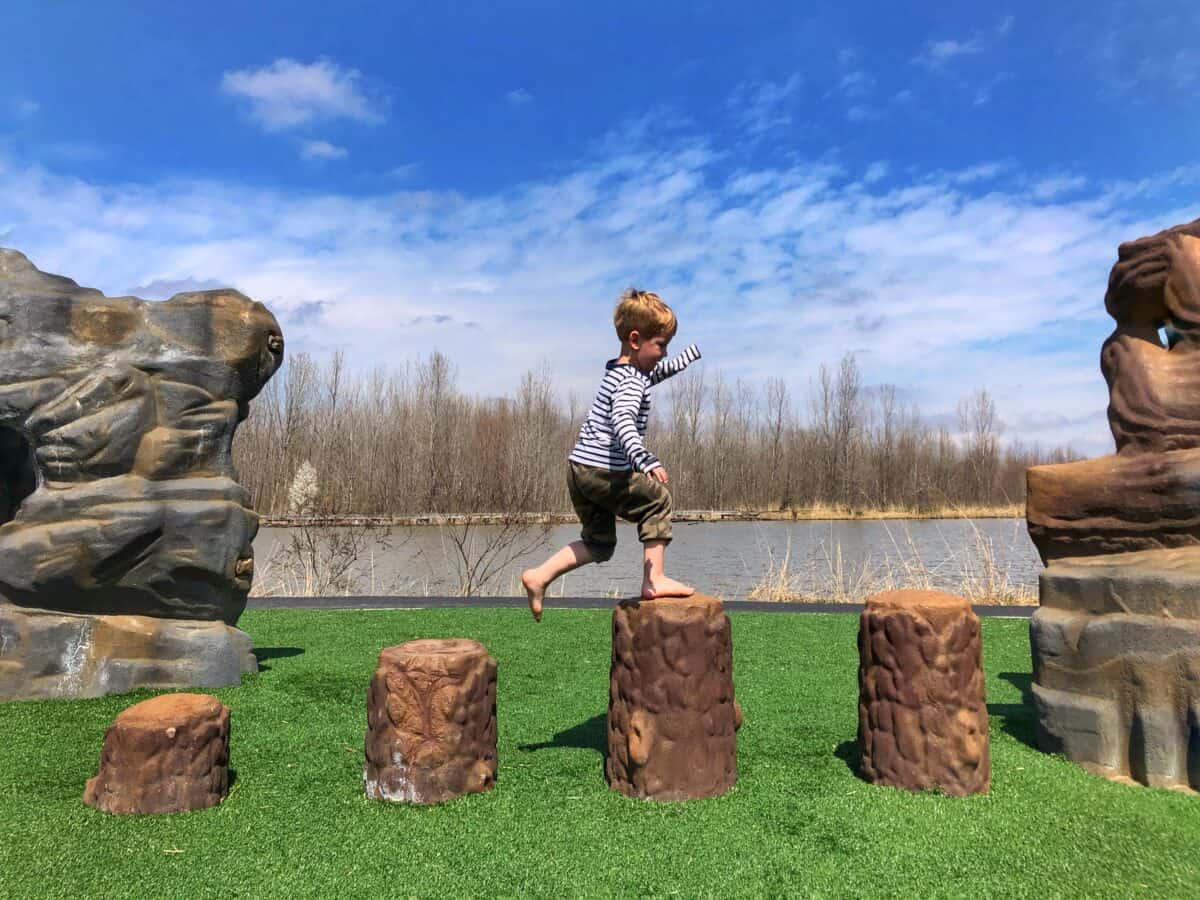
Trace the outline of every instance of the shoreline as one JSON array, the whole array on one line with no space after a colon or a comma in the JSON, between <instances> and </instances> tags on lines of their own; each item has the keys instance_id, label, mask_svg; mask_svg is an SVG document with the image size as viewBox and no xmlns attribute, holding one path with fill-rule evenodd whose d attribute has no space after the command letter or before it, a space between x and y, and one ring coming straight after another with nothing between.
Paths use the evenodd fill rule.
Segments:
<instances>
[{"instance_id":1,"label":"shoreline","mask_svg":"<svg viewBox=\"0 0 1200 900\"><path fill-rule=\"evenodd\" d=\"M929 510L920 510L901 508L856 510L824 506L779 510L681 510L673 512L672 520L677 523L715 522L839 521L980 519L987 518L1025 518L1024 505L994 507L945 507ZM260 526L282 528L307 527L408 527L454 525L500 525L516 521L521 524L542 525L572 524L578 521L572 513L541 513L519 514L485 513L440 515L432 514L397 516L335 515L297 516L260 515Z\"/></svg>"}]
</instances>

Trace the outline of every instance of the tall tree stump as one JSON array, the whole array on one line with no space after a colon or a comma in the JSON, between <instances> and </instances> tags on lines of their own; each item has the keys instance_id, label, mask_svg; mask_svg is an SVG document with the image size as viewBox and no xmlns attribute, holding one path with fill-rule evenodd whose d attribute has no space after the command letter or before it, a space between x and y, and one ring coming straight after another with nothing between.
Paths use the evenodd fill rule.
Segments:
<instances>
[{"instance_id":1,"label":"tall tree stump","mask_svg":"<svg viewBox=\"0 0 1200 900\"><path fill-rule=\"evenodd\" d=\"M481 643L464 639L411 640L381 651L368 696L364 781L366 794L373 799L432 804L493 788L496 776L496 662Z\"/></svg>"},{"instance_id":2,"label":"tall tree stump","mask_svg":"<svg viewBox=\"0 0 1200 900\"><path fill-rule=\"evenodd\" d=\"M956 797L990 790L990 760L979 620L964 598L934 591L902 590L869 596L861 617L858 641L860 658L859 739L862 775L867 781L915 791L936 789Z\"/></svg>"},{"instance_id":3,"label":"tall tree stump","mask_svg":"<svg viewBox=\"0 0 1200 900\"><path fill-rule=\"evenodd\" d=\"M228 794L230 711L215 697L206 694L182 693L164 695L135 704L119 714L105 734L98 774L87 782L83 798L86 804L112 814L156 814L189 811L218 805Z\"/></svg>"},{"instance_id":4,"label":"tall tree stump","mask_svg":"<svg viewBox=\"0 0 1200 900\"><path fill-rule=\"evenodd\" d=\"M611 788L634 798L673 801L720 796L736 782L736 734L743 717L733 695L731 625L718 598L697 594L691 597L623 601L614 609L606 777Z\"/></svg>"}]
</instances>

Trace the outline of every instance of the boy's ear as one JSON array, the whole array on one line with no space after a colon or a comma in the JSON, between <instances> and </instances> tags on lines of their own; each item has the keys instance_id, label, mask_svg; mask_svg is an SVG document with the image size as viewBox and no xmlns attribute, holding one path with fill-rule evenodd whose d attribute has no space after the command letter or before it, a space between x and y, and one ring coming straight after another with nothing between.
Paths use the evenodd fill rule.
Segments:
<instances>
[{"instance_id":1,"label":"boy's ear","mask_svg":"<svg viewBox=\"0 0 1200 900\"><path fill-rule=\"evenodd\" d=\"M631 348L635 350L639 349L639 346L642 341L642 337L637 329L630 330L627 340Z\"/></svg>"}]
</instances>

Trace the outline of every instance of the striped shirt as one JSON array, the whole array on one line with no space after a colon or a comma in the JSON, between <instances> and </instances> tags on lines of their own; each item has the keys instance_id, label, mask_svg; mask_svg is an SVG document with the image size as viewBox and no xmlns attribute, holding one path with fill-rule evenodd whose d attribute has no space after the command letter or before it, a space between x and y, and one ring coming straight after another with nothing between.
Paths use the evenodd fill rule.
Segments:
<instances>
[{"instance_id":1,"label":"striped shirt","mask_svg":"<svg viewBox=\"0 0 1200 900\"><path fill-rule=\"evenodd\" d=\"M631 364L609 360L606 365L606 372L596 397L582 425L575 445L568 457L570 461L597 468L613 471L629 471L635 469L647 473L662 464L645 446L643 440L650 412L649 388L654 385L682 371L702 355L694 343L672 359L660 361L648 375Z\"/></svg>"}]
</instances>

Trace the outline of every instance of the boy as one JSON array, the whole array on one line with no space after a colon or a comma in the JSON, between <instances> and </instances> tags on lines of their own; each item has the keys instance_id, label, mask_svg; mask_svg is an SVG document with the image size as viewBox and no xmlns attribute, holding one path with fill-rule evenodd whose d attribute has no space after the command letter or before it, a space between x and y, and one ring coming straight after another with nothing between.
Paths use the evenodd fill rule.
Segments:
<instances>
[{"instance_id":1,"label":"boy","mask_svg":"<svg viewBox=\"0 0 1200 900\"><path fill-rule=\"evenodd\" d=\"M675 315L656 293L629 289L620 296L613 319L621 346L619 357L607 362L604 379L568 459L568 483L572 504L582 524L581 540L563 546L540 566L523 571L521 578L534 619L540 622L545 590L558 576L591 562L604 562L612 557L616 543L615 516L637 524L644 557L641 596L647 600L662 596L690 596L695 589L666 577L663 570L665 548L671 539L671 502L666 469L642 443L650 410L649 387L680 372L701 355L695 344L668 362L663 361L678 324Z\"/></svg>"}]
</instances>

